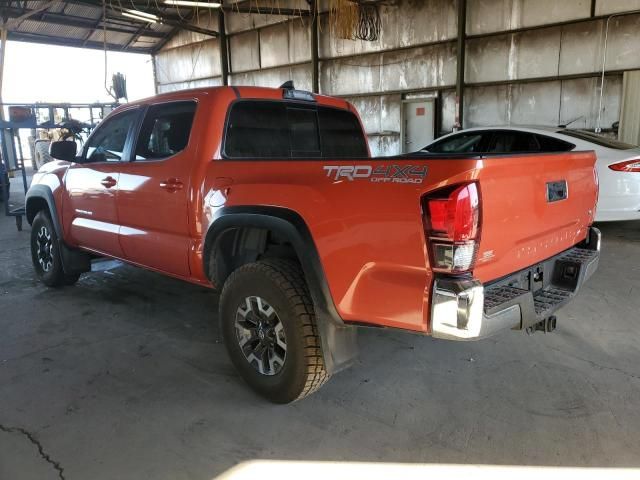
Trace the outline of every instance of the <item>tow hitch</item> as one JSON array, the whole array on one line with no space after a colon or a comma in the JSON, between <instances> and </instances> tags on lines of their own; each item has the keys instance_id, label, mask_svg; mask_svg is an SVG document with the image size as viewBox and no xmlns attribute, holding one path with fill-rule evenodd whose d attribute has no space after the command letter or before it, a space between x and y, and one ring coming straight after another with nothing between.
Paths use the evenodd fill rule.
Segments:
<instances>
[{"instance_id":1,"label":"tow hitch","mask_svg":"<svg viewBox=\"0 0 640 480\"><path fill-rule=\"evenodd\" d=\"M557 324L557 317L553 315L537 323L526 328L526 332L530 335L535 333L541 331L545 333L549 333L553 332L556 328Z\"/></svg>"}]
</instances>

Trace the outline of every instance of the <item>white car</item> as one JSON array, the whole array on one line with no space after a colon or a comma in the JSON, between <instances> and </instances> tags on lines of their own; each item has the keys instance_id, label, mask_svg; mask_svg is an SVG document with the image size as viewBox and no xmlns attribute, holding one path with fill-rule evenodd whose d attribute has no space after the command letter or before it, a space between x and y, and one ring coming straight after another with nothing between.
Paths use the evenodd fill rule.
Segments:
<instances>
[{"instance_id":1,"label":"white car","mask_svg":"<svg viewBox=\"0 0 640 480\"><path fill-rule=\"evenodd\" d=\"M613 221L640 220L640 147L624 143L614 139L586 131L568 129L560 127L486 127L472 128L442 136L421 150L433 153L526 153L594 150L597 157L596 166L599 178L599 198L595 221Z\"/></svg>"}]
</instances>

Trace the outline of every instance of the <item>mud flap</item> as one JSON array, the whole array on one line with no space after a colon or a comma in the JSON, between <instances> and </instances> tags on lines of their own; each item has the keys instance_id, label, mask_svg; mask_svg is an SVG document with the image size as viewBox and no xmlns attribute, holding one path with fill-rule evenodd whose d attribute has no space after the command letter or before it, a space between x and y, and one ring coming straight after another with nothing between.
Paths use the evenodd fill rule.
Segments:
<instances>
[{"instance_id":1,"label":"mud flap","mask_svg":"<svg viewBox=\"0 0 640 480\"><path fill-rule=\"evenodd\" d=\"M70 248L61 241L59 241L59 245L63 269L66 275L78 274L90 271L91 269L91 257L88 253L73 249Z\"/></svg>"},{"instance_id":2,"label":"mud flap","mask_svg":"<svg viewBox=\"0 0 640 480\"><path fill-rule=\"evenodd\" d=\"M334 320L323 314L316 314L316 319L322 344L322 349L326 372L331 375L347 368L353 364L358 355L357 332L357 327L341 324L337 324Z\"/></svg>"}]
</instances>

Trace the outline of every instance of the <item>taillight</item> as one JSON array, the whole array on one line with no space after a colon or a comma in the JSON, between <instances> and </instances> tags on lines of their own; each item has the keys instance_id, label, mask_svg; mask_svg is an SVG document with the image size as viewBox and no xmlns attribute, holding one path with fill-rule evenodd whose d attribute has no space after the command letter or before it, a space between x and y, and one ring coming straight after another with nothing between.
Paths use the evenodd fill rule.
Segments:
<instances>
[{"instance_id":1,"label":"taillight","mask_svg":"<svg viewBox=\"0 0 640 480\"><path fill-rule=\"evenodd\" d=\"M640 159L636 158L636 159L629 160L609 165L609 168L612 170L622 172L640 172Z\"/></svg>"},{"instance_id":2,"label":"taillight","mask_svg":"<svg viewBox=\"0 0 640 480\"><path fill-rule=\"evenodd\" d=\"M480 238L481 216L481 208L479 191L477 183L469 183L463 185L451 187L437 191L428 195L423 198L423 210L425 231L432 263L431 267L434 271L450 273L463 273L471 270L474 265Z\"/></svg>"}]
</instances>

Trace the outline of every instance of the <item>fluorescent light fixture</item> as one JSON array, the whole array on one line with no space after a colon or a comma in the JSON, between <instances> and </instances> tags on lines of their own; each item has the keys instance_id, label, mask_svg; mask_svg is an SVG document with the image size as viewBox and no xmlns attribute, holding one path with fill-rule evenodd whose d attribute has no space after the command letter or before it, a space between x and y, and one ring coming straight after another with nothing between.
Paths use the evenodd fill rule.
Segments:
<instances>
[{"instance_id":1,"label":"fluorescent light fixture","mask_svg":"<svg viewBox=\"0 0 640 480\"><path fill-rule=\"evenodd\" d=\"M141 17L148 20L156 22L160 20L160 18L156 15L144 12L138 10L126 9L123 13L123 15L128 16L132 16ZM128 13L129 15L126 14Z\"/></svg>"},{"instance_id":2,"label":"fluorescent light fixture","mask_svg":"<svg viewBox=\"0 0 640 480\"><path fill-rule=\"evenodd\" d=\"M134 19L140 21L150 23L158 23L158 21L148 18L129 13L125 12L121 12L122 15L126 17Z\"/></svg>"},{"instance_id":3,"label":"fluorescent light fixture","mask_svg":"<svg viewBox=\"0 0 640 480\"><path fill-rule=\"evenodd\" d=\"M210 8L219 8L222 4L218 2L194 1L188 0L164 0L164 4L168 5L177 6L193 7Z\"/></svg>"}]
</instances>

